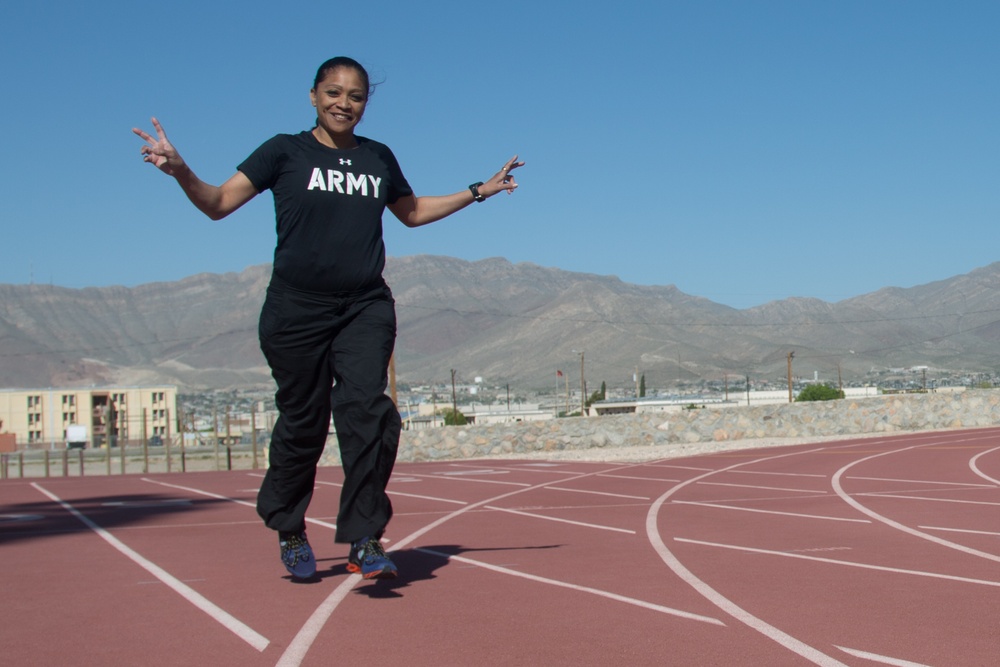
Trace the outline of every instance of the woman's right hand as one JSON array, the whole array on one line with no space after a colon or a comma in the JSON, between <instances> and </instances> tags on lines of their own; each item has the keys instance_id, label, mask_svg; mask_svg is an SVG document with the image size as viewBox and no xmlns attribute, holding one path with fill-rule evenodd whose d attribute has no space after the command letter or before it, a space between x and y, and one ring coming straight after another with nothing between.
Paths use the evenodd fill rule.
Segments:
<instances>
[{"instance_id":1,"label":"woman's right hand","mask_svg":"<svg viewBox=\"0 0 1000 667\"><path fill-rule=\"evenodd\" d=\"M140 149L144 161L152 164L165 173L176 177L180 169L186 166L182 158L169 141L159 121L154 116L151 120L157 135L155 139L144 131L133 127L133 132L147 143Z\"/></svg>"}]
</instances>

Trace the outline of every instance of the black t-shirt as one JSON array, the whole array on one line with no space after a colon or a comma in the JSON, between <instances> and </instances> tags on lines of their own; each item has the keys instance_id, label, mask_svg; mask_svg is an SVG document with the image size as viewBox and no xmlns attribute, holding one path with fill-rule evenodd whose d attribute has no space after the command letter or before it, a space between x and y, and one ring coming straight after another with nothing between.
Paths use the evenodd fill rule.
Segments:
<instances>
[{"instance_id":1,"label":"black t-shirt","mask_svg":"<svg viewBox=\"0 0 1000 667\"><path fill-rule=\"evenodd\" d=\"M274 197L277 231L273 275L293 289L319 293L351 293L368 288L380 282L386 258L382 232L382 215L386 205L413 193L391 151L383 144L358 136L358 147L348 150L334 149L321 144L309 130L296 135L279 134L263 144L238 166L259 192L270 189Z\"/></svg>"}]
</instances>

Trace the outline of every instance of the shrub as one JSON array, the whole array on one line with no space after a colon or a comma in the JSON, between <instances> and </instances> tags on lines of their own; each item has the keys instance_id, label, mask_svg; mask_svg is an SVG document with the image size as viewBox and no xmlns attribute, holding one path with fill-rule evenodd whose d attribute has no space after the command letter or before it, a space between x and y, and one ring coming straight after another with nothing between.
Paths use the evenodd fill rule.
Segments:
<instances>
[{"instance_id":1,"label":"shrub","mask_svg":"<svg viewBox=\"0 0 1000 667\"><path fill-rule=\"evenodd\" d=\"M823 384L812 384L801 390L796 398L796 402L833 400L844 398L843 392L829 385Z\"/></svg>"}]
</instances>

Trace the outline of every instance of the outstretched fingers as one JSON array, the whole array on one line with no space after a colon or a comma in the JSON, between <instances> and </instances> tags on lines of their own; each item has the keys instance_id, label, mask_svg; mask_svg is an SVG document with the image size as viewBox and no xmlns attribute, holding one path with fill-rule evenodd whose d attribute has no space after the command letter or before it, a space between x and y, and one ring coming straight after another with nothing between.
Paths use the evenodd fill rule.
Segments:
<instances>
[{"instance_id":1,"label":"outstretched fingers","mask_svg":"<svg viewBox=\"0 0 1000 667\"><path fill-rule=\"evenodd\" d=\"M501 189L506 190L510 195L517 188L517 184L512 173L513 170L524 165L524 161L518 161L518 156L516 155L506 162L497 176L500 178Z\"/></svg>"}]
</instances>

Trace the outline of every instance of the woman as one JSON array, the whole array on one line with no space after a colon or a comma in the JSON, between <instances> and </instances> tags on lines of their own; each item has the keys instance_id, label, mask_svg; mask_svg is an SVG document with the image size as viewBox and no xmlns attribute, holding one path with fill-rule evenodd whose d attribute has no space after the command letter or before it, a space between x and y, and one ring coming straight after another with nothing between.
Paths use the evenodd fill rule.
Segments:
<instances>
[{"instance_id":1,"label":"woman","mask_svg":"<svg viewBox=\"0 0 1000 667\"><path fill-rule=\"evenodd\" d=\"M282 563L295 579L315 575L315 559L305 533L305 513L312 496L317 463L324 448L332 409L345 477L337 522L336 542L350 544L348 570L369 579L394 577L398 571L379 543L393 510L385 490L399 449L400 416L384 389L397 330L393 298L382 277L385 258L381 219L386 206L408 228L428 224L503 191L512 192L518 187L510 172L524 163L512 157L494 177L449 196L415 197L389 147L355 134L372 90L366 70L352 58L336 57L320 65L310 95L317 114L316 127L296 135L277 135L255 150L220 187L201 182L179 155L154 117L155 138L138 128L132 131L146 142L141 151L144 159L175 179L193 204L214 221L227 216L262 191L271 189L275 201L277 236L272 275L259 321L260 344L277 386L276 399L279 415L272 434L268 469L258 495L257 510L268 527L278 531Z\"/></svg>"}]
</instances>

